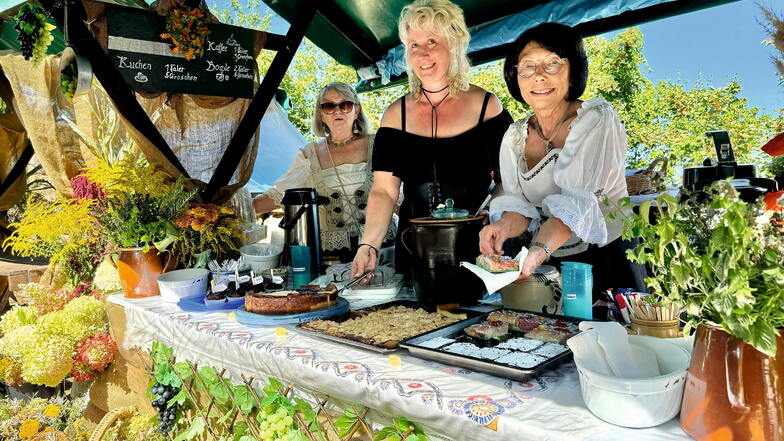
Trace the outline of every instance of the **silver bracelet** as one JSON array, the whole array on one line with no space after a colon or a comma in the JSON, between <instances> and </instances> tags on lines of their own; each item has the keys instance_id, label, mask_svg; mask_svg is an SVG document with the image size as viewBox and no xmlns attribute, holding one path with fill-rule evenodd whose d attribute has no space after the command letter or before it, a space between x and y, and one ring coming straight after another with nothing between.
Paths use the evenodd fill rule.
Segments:
<instances>
[{"instance_id":1,"label":"silver bracelet","mask_svg":"<svg viewBox=\"0 0 784 441\"><path fill-rule=\"evenodd\" d=\"M545 262L550 259L552 253L550 247L547 245L541 242L532 242L529 247L529 248L538 247L544 250L544 251L546 255Z\"/></svg>"}]
</instances>

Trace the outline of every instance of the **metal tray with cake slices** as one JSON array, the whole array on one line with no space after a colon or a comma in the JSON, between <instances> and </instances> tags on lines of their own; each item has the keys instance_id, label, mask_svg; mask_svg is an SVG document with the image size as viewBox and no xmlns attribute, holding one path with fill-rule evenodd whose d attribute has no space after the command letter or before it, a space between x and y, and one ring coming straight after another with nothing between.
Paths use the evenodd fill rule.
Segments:
<instances>
[{"instance_id":1,"label":"metal tray with cake slices","mask_svg":"<svg viewBox=\"0 0 784 441\"><path fill-rule=\"evenodd\" d=\"M486 321L491 314L502 311L520 314L526 317L538 316L543 324L560 322L571 333L581 319L502 308L495 311L455 323L449 326L407 339L399 345L408 350L413 356L510 379L524 381L540 372L554 367L573 358L571 351L564 345L524 337L525 331L511 331L501 338L489 340L484 343L479 339L465 335L465 329Z\"/></svg>"},{"instance_id":2,"label":"metal tray with cake slices","mask_svg":"<svg viewBox=\"0 0 784 441\"><path fill-rule=\"evenodd\" d=\"M399 349L400 342L409 336L398 339L389 339L382 341L378 341L358 335L343 333L339 335L331 334L322 329L317 329L310 322L297 325L298 332L311 336L381 353L393 352ZM435 313L437 308L414 301L404 300L398 300L364 308L353 310L343 316L330 319L329 321L339 324L349 320L364 317L371 313L382 311L392 308L405 307L413 310L422 309L429 313ZM460 309L451 312L441 314L455 321L432 329L426 332L431 332L438 329L455 324L462 320L461 315L469 319L481 315L482 312Z\"/></svg>"}]
</instances>

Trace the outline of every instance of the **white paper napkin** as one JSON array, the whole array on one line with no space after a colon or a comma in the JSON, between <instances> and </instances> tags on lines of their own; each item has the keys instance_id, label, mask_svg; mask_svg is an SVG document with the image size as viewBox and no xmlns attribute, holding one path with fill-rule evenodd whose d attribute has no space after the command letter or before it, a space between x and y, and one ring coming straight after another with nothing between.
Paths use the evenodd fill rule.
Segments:
<instances>
[{"instance_id":1,"label":"white paper napkin","mask_svg":"<svg viewBox=\"0 0 784 441\"><path fill-rule=\"evenodd\" d=\"M459 264L477 275L484 283L488 293L491 294L512 283L519 277L522 270L523 263L529 250L524 246L514 259L518 261L518 271L514 271L499 273L492 273L474 264L467 262L462 262Z\"/></svg>"},{"instance_id":2,"label":"white paper napkin","mask_svg":"<svg viewBox=\"0 0 784 441\"><path fill-rule=\"evenodd\" d=\"M616 322L598 322L582 321L579 326L581 331L590 331L595 335L596 341L595 349L591 355L589 351L583 351L584 355L604 358L604 362L611 370L613 375L622 378L646 378L660 375L657 362L656 355L649 349L629 343L628 334L623 326ZM591 365L602 365L602 361L592 360ZM570 340L566 342L571 348ZM576 363L580 363L579 357Z\"/></svg>"}]
</instances>

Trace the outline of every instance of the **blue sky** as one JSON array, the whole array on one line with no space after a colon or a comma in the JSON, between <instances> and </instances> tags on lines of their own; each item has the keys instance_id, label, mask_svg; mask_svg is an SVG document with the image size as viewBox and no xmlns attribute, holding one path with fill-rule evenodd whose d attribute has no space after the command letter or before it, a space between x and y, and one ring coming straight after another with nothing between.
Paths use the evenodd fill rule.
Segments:
<instances>
[{"instance_id":1,"label":"blue sky","mask_svg":"<svg viewBox=\"0 0 784 441\"><path fill-rule=\"evenodd\" d=\"M725 5L664 19L641 25L645 43L645 54L650 66L648 76L652 81L669 80L680 80L691 86L699 79L705 84L720 87L735 77L740 81L743 88L741 95L748 99L750 105L759 107L762 112L775 113L784 106L784 85L779 85L773 65L770 60L774 48L762 46L762 42L767 37L761 24L763 20L757 2L784 16L784 3L780 0L743 0ZM283 20L273 20L273 31L282 33L289 27ZM218 9L223 9L229 0L217 0L212 4ZM257 11L264 16L269 10L264 4ZM616 33L605 34L608 38Z\"/></svg>"},{"instance_id":2,"label":"blue sky","mask_svg":"<svg viewBox=\"0 0 784 441\"><path fill-rule=\"evenodd\" d=\"M653 81L680 79L691 86L699 77L706 84L719 87L733 78L740 80L743 90L741 95L748 99L750 105L759 107L764 111L773 113L784 107L784 85L779 85L775 68L770 60L774 48L761 45L767 37L762 26L763 18L757 3L784 15L784 2L777 0L743 0L737 2L652 22L640 26L645 42L644 52L650 66L649 78Z\"/></svg>"}]
</instances>

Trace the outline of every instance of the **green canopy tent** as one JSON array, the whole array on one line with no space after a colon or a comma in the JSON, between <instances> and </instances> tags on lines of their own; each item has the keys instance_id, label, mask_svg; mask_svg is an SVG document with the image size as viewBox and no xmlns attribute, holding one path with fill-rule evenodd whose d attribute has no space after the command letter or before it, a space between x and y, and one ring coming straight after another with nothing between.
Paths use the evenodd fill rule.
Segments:
<instances>
[{"instance_id":1,"label":"green canopy tent","mask_svg":"<svg viewBox=\"0 0 784 441\"><path fill-rule=\"evenodd\" d=\"M583 35L594 35L658 19L732 2L737 0L473 0L454 0L463 10L472 38L468 54L475 66L505 56L508 47L524 30L544 22L557 22L576 27ZM360 79L359 91L367 91L401 81L405 77L403 52L398 36L397 23L401 9L412 0L325 0L318 3L316 14L305 36L340 63L356 68ZM264 0L275 12L291 23L307 6L311 0Z\"/></svg>"}]
</instances>

